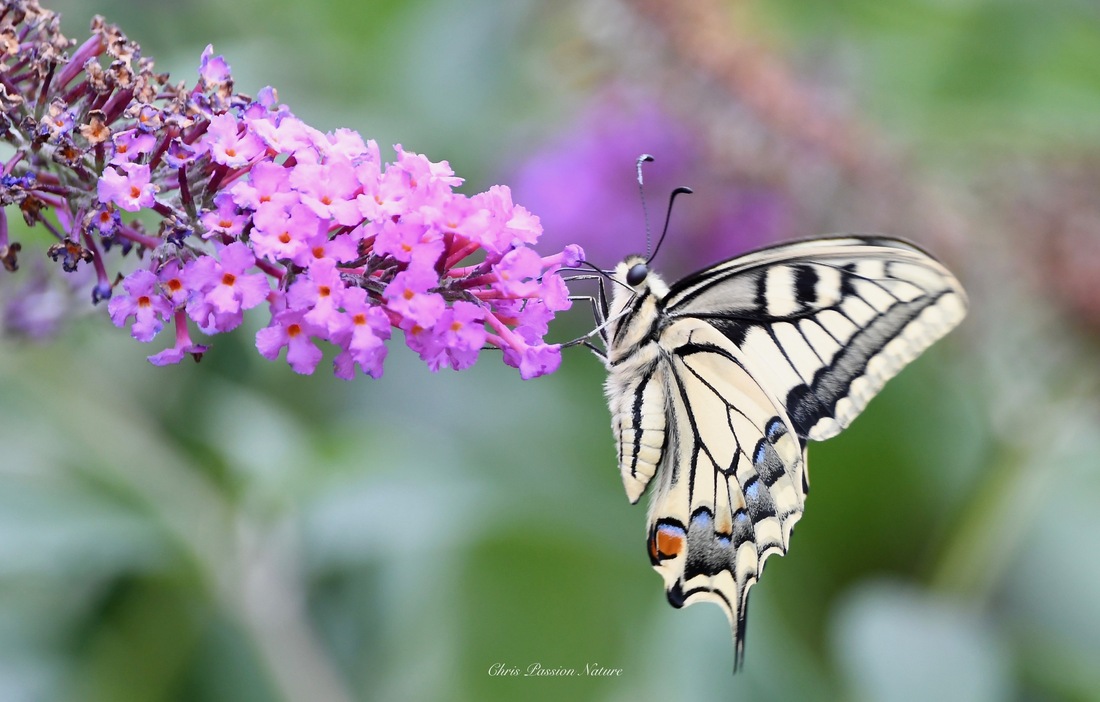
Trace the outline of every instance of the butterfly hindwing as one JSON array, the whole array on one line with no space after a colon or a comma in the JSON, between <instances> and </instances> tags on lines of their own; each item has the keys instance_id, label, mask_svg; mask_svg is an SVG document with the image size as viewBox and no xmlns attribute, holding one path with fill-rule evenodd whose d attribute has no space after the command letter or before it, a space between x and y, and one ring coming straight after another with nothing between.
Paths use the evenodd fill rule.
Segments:
<instances>
[{"instance_id":1,"label":"butterfly hindwing","mask_svg":"<svg viewBox=\"0 0 1100 702\"><path fill-rule=\"evenodd\" d=\"M711 326L692 320L683 320L672 325L663 332L660 342L670 381L666 456L650 506L648 547L652 565L663 576L669 602L680 607L707 600L720 605L730 621L738 663L743 653L745 616L749 589L757 582L767 557L786 552L793 526L801 516L805 491L804 457L783 410L751 376L734 346Z\"/></svg>"}]
</instances>

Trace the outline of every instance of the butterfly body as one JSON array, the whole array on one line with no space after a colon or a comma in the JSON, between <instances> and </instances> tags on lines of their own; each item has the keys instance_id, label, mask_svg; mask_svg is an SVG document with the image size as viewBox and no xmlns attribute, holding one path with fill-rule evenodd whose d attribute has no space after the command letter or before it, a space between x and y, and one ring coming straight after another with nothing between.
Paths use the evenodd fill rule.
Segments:
<instances>
[{"instance_id":1,"label":"butterfly body","mask_svg":"<svg viewBox=\"0 0 1100 702\"><path fill-rule=\"evenodd\" d=\"M609 306L604 304L605 383L623 483L632 504L653 484L646 541L652 565L662 575L670 604L679 607L709 600L722 607L730 621L735 645L735 667L743 656L747 596L769 556L786 553L794 524L801 517L808 488L806 442L832 437L848 425L890 377L963 318L967 300L957 280L932 257L904 242L876 237L835 237L778 245L720 263L668 285L649 270L646 259L628 256L611 275L616 283Z\"/></svg>"}]
</instances>

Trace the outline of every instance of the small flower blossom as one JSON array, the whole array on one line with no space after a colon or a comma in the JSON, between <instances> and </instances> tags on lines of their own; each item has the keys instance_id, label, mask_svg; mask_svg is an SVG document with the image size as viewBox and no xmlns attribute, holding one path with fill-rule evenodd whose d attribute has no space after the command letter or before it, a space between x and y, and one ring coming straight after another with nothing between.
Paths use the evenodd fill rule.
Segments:
<instances>
[{"instance_id":1,"label":"small flower blossom","mask_svg":"<svg viewBox=\"0 0 1100 702\"><path fill-rule=\"evenodd\" d=\"M234 115L226 113L210 117L210 125L202 141L209 150L214 161L230 167L241 167L260 154L264 147L260 139L246 130L241 130L242 125Z\"/></svg>"},{"instance_id":2,"label":"small flower blossom","mask_svg":"<svg viewBox=\"0 0 1100 702\"><path fill-rule=\"evenodd\" d=\"M208 349L207 346L193 343L190 336L184 310L180 309L175 312L174 318L176 333L176 340L174 345L156 354L149 356L148 360L154 365L160 366L176 364L183 360L186 356L192 356L197 362Z\"/></svg>"},{"instance_id":3,"label":"small flower blossom","mask_svg":"<svg viewBox=\"0 0 1100 702\"><path fill-rule=\"evenodd\" d=\"M157 186L150 182L151 174L149 165L128 164L116 165L105 169L98 185L98 195L101 203L111 203L128 212L136 212L153 206Z\"/></svg>"},{"instance_id":4,"label":"small flower blossom","mask_svg":"<svg viewBox=\"0 0 1100 702\"><path fill-rule=\"evenodd\" d=\"M259 305L267 296L270 289L267 277L260 273L247 273L255 265L255 259L251 251L242 243L235 242L221 249L220 260L207 256L196 259L184 270L184 283L193 292L188 304L188 314L204 332L232 330L241 323L243 311Z\"/></svg>"},{"instance_id":5,"label":"small flower blossom","mask_svg":"<svg viewBox=\"0 0 1100 702\"><path fill-rule=\"evenodd\" d=\"M366 291L361 288L348 288L342 297L343 317L335 330L330 330L332 342L344 349L334 360L334 372L336 376L345 379L353 379L356 365L365 373L376 378L382 376L382 365L387 354L385 343L390 337L390 322L382 308L368 301Z\"/></svg>"},{"instance_id":6,"label":"small flower blossom","mask_svg":"<svg viewBox=\"0 0 1100 702\"><path fill-rule=\"evenodd\" d=\"M130 163L151 152L157 143L156 135L134 129L122 132L115 133L112 137L114 153L111 159L111 163L119 166Z\"/></svg>"},{"instance_id":7,"label":"small flower blossom","mask_svg":"<svg viewBox=\"0 0 1100 702\"><path fill-rule=\"evenodd\" d=\"M148 270L140 269L128 276L123 283L126 294L113 296L108 305L108 311L115 325L121 327L132 317L131 335L138 341L149 342L162 330L164 321L172 314L173 306L156 288L157 277Z\"/></svg>"},{"instance_id":8,"label":"small flower blossom","mask_svg":"<svg viewBox=\"0 0 1100 702\"><path fill-rule=\"evenodd\" d=\"M257 348L262 355L270 360L275 360L283 348L287 348L287 362L296 373L303 374L313 373L324 353L315 345L313 339L324 331L306 321L306 311L288 309L275 314L269 326L257 332L256 339Z\"/></svg>"},{"instance_id":9,"label":"small flower blossom","mask_svg":"<svg viewBox=\"0 0 1100 702\"><path fill-rule=\"evenodd\" d=\"M58 34L56 18L31 0L20 0L27 12L13 17L19 52L4 59L5 80L0 87L0 134L17 152L0 170L0 206L16 205L28 224L41 224L58 238L47 253L66 270L91 281L91 300L108 299L109 318L141 342L151 341L170 323L176 332L174 345L148 357L157 366L203 356L209 345L193 341L191 326L210 336L238 328L249 309L267 315L267 323L255 336L257 350L268 360L284 355L294 372L313 373L324 354L321 343L336 346L333 371L338 377L381 376L394 328L432 370L469 368L486 346L503 349L503 360L528 378L554 371L560 361L559 348L543 341L549 320L570 303L559 269L576 264L584 255L576 246L546 257L531 249L541 232L539 218L514 202L506 185L470 197L455 191L462 181L447 164L395 145L393 161L384 162L377 143L345 128L325 133L297 119L267 87L254 99L233 92L229 65L209 47L201 54L196 87L170 84L118 29L95 19L92 36L65 58L56 49L69 43ZM0 210L0 257L6 270L16 271L20 243L9 241L4 211ZM120 277L118 258L136 250L142 261ZM43 115L40 122L23 118L31 113Z\"/></svg>"}]
</instances>

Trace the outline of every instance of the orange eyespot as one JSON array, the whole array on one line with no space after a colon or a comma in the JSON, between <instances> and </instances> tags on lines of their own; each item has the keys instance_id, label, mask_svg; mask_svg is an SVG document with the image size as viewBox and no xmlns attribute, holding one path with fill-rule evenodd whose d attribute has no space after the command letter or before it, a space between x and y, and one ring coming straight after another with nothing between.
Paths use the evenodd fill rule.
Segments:
<instances>
[{"instance_id":1,"label":"orange eyespot","mask_svg":"<svg viewBox=\"0 0 1100 702\"><path fill-rule=\"evenodd\" d=\"M649 547L650 555L653 562L678 556L683 551L685 534L681 527L667 525L661 525L654 532L650 540Z\"/></svg>"}]
</instances>

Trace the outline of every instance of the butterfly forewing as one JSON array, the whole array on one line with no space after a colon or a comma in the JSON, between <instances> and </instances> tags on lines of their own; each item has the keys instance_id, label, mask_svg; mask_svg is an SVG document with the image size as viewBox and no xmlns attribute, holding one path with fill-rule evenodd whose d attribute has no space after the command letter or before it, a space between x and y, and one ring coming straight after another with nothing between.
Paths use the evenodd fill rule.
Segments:
<instances>
[{"instance_id":1,"label":"butterfly forewing","mask_svg":"<svg viewBox=\"0 0 1100 702\"><path fill-rule=\"evenodd\" d=\"M653 273L633 288L626 283L626 272L645 260L631 256L615 270L617 284L609 311L606 385L624 485L633 503L653 481L647 546L653 566L663 576L669 601L677 607L708 600L719 604L730 618L735 646L735 667L742 657L748 591L758 579L768 555L786 553L792 529L801 515L807 488L805 442L834 436L854 419L887 380L964 316L966 298L954 276L926 254L904 242L872 237L839 237L774 246L727 261L687 277L668 288Z\"/></svg>"},{"instance_id":2,"label":"butterfly forewing","mask_svg":"<svg viewBox=\"0 0 1100 702\"><path fill-rule=\"evenodd\" d=\"M799 436L815 440L833 437L855 418L889 378L958 323L965 316L966 298L959 283L942 265L911 245L889 239L844 237L777 246L728 261L677 282L664 299L663 313L671 318L688 316L707 320L743 350L753 370L783 402Z\"/></svg>"}]
</instances>

